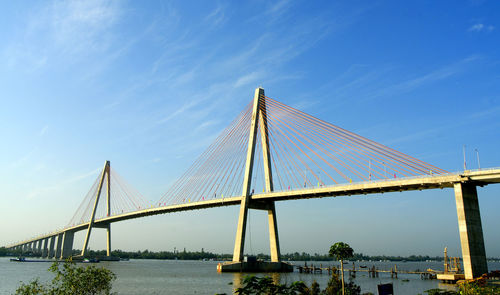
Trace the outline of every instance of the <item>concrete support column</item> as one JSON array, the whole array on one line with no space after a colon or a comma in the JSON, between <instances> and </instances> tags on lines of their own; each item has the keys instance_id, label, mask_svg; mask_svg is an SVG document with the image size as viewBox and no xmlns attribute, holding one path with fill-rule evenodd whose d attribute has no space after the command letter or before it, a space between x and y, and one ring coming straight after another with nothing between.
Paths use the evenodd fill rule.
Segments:
<instances>
[{"instance_id":1,"label":"concrete support column","mask_svg":"<svg viewBox=\"0 0 500 295\"><path fill-rule=\"evenodd\" d=\"M269 231L270 245L271 262L279 262L280 260L280 249L279 244L278 229L276 217L276 214L275 205L273 201L270 205L271 209L268 210Z\"/></svg>"},{"instance_id":2,"label":"concrete support column","mask_svg":"<svg viewBox=\"0 0 500 295\"><path fill-rule=\"evenodd\" d=\"M50 239L48 251L48 258L53 258L55 253L55 242L56 236L53 236L48 239Z\"/></svg>"},{"instance_id":3,"label":"concrete support column","mask_svg":"<svg viewBox=\"0 0 500 295\"><path fill-rule=\"evenodd\" d=\"M245 238L248 209L247 198L244 196L240 206L240 210L237 228L234 251L233 252L233 262L239 262L243 261L243 255Z\"/></svg>"},{"instance_id":4,"label":"concrete support column","mask_svg":"<svg viewBox=\"0 0 500 295\"><path fill-rule=\"evenodd\" d=\"M72 254L73 244L74 236L74 232L66 231L65 230L63 237L62 249L62 253L61 258L64 259L69 258Z\"/></svg>"},{"instance_id":5,"label":"concrete support column","mask_svg":"<svg viewBox=\"0 0 500 295\"><path fill-rule=\"evenodd\" d=\"M59 259L61 258L62 248L63 233L61 233L57 235L57 241L55 253L54 258Z\"/></svg>"},{"instance_id":6,"label":"concrete support column","mask_svg":"<svg viewBox=\"0 0 500 295\"><path fill-rule=\"evenodd\" d=\"M109 223L107 227L107 256L110 257L111 255L111 223Z\"/></svg>"},{"instance_id":7,"label":"concrete support column","mask_svg":"<svg viewBox=\"0 0 500 295\"><path fill-rule=\"evenodd\" d=\"M41 241L43 241L42 252L42 257L47 257L48 253L48 238L46 238Z\"/></svg>"},{"instance_id":8,"label":"concrete support column","mask_svg":"<svg viewBox=\"0 0 500 295\"><path fill-rule=\"evenodd\" d=\"M37 248L36 252L37 254L41 254L42 252L42 240L38 240L37 243Z\"/></svg>"},{"instance_id":9,"label":"concrete support column","mask_svg":"<svg viewBox=\"0 0 500 295\"><path fill-rule=\"evenodd\" d=\"M478 277L488 272L486 258L482 228L476 186L472 184L460 183L456 183L454 187L460 236L465 277L466 279L470 279Z\"/></svg>"}]
</instances>

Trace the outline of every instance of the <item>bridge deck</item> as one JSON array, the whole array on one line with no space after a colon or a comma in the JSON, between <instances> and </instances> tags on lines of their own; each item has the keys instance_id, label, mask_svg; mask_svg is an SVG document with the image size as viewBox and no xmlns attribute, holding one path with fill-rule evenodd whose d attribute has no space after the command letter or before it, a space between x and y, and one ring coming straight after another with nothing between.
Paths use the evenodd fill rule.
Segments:
<instances>
[{"instance_id":1,"label":"bridge deck","mask_svg":"<svg viewBox=\"0 0 500 295\"><path fill-rule=\"evenodd\" d=\"M281 191L269 193L256 194L252 196L252 200L261 201L278 201L328 197L345 196L367 194L372 194L403 191L445 188L453 187L455 183L465 182L474 183L480 186L495 183L500 183L500 168L491 168L493 169L469 170L458 173L454 173L382 180L343 184L323 187L307 188L299 190ZM155 215L177 212L236 205L240 204L242 197L232 197L228 198L208 200L196 202L150 208L126 213L95 220L94 227L103 227L110 223L131 219ZM8 247L13 247L54 236L62 233L66 231L78 231L87 229L89 222L66 228L44 235L9 245Z\"/></svg>"}]
</instances>

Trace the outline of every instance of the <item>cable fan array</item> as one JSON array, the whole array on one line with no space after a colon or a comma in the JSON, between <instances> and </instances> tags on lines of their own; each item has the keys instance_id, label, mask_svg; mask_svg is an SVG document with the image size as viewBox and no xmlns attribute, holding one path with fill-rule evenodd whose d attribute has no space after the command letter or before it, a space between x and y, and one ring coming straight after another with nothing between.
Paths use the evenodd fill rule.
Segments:
<instances>
[{"instance_id":1,"label":"cable fan array","mask_svg":"<svg viewBox=\"0 0 500 295\"><path fill-rule=\"evenodd\" d=\"M113 169L109 166L109 173L106 173L103 181L99 199L96 209L95 220L97 220L108 217L107 210L107 185L109 175L111 175L110 188L110 216L146 209L151 207L150 203L146 201L142 195L130 185ZM100 173L96 180L67 226L69 227L85 223L90 221L92 212L94 207L101 177Z\"/></svg>"},{"instance_id":2,"label":"cable fan array","mask_svg":"<svg viewBox=\"0 0 500 295\"><path fill-rule=\"evenodd\" d=\"M252 104L250 103L245 108L231 123L214 141L207 149L181 177L175 182L158 202L161 206L186 203L214 199L219 199L232 196L241 195L248 141L252 112Z\"/></svg>"},{"instance_id":3,"label":"cable fan array","mask_svg":"<svg viewBox=\"0 0 500 295\"><path fill-rule=\"evenodd\" d=\"M275 188L283 190L330 185L341 183L376 180L423 175L447 173L446 171L353 133L288 106L268 97L263 97L260 104L262 108L266 108L270 146Z\"/></svg>"},{"instance_id":4,"label":"cable fan array","mask_svg":"<svg viewBox=\"0 0 500 295\"><path fill-rule=\"evenodd\" d=\"M262 134L267 132L269 144L271 171L275 191L280 191L319 187L344 183L390 179L423 175L442 174L446 171L312 116L265 96L261 96L259 100L260 112L267 124L257 124L253 167L251 177L251 194L258 194L265 191L265 181L262 145ZM115 171L111 169L106 173L96 212L95 221L108 216L106 207L107 179L111 174L110 191L110 216L157 207L241 196L252 118L253 103L249 103L239 115L231 123L197 159L194 163L168 190L158 201L150 204ZM101 176L99 175L67 227L78 225L90 221ZM267 126L265 132L260 131L261 126Z\"/></svg>"}]
</instances>

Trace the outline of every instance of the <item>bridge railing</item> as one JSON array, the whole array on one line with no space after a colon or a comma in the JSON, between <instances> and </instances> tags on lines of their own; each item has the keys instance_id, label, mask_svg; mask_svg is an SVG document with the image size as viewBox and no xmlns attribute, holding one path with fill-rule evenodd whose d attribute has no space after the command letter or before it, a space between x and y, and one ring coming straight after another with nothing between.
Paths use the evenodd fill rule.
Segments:
<instances>
[{"instance_id":1,"label":"bridge railing","mask_svg":"<svg viewBox=\"0 0 500 295\"><path fill-rule=\"evenodd\" d=\"M349 185L353 185L368 184L376 182L387 182L397 180L403 180L420 179L432 177L450 176L457 175L462 175L469 172L482 172L487 171L500 170L500 167L489 167L491 168L472 169L468 169L464 171L460 171L435 174L437 173L432 173L413 176L397 177L393 178L389 177L385 178L379 178L372 180L358 181L347 183L342 183L325 185L315 186L304 186L303 188L295 189L287 190L289 189L276 189L272 192L278 192L295 191L303 189L323 188L328 187L339 187ZM264 194L266 193L255 193L255 195Z\"/></svg>"}]
</instances>

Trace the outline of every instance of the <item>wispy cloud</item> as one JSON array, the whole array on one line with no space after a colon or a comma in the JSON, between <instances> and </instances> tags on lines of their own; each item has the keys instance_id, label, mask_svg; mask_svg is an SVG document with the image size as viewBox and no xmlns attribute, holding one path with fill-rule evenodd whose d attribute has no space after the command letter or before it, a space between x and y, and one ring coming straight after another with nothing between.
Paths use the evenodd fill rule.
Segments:
<instances>
[{"instance_id":1,"label":"wispy cloud","mask_svg":"<svg viewBox=\"0 0 500 295\"><path fill-rule=\"evenodd\" d=\"M218 122L218 120L208 120L200 124L197 128L197 130L202 130L214 125L216 125Z\"/></svg>"},{"instance_id":2,"label":"wispy cloud","mask_svg":"<svg viewBox=\"0 0 500 295\"><path fill-rule=\"evenodd\" d=\"M238 78L235 83L234 86L236 88L250 84L250 83L255 84L255 82L264 80L263 79L264 73L255 71L248 74L246 74Z\"/></svg>"},{"instance_id":3,"label":"wispy cloud","mask_svg":"<svg viewBox=\"0 0 500 295\"><path fill-rule=\"evenodd\" d=\"M109 45L107 31L117 20L119 16L119 9L117 2L101 0L80 0L76 1L55 1L50 10L52 31L55 42L65 50L74 52L84 50L95 50L104 49Z\"/></svg>"},{"instance_id":4,"label":"wispy cloud","mask_svg":"<svg viewBox=\"0 0 500 295\"><path fill-rule=\"evenodd\" d=\"M49 127L50 126L46 125L40 130L39 135L41 137L43 137L48 131Z\"/></svg>"},{"instance_id":5,"label":"wispy cloud","mask_svg":"<svg viewBox=\"0 0 500 295\"><path fill-rule=\"evenodd\" d=\"M285 14L290 6L291 1L285 0L282 0L274 2L269 2L270 6L265 10L265 14L267 17L272 16L274 21L275 20L279 18Z\"/></svg>"},{"instance_id":6,"label":"wispy cloud","mask_svg":"<svg viewBox=\"0 0 500 295\"><path fill-rule=\"evenodd\" d=\"M102 168L96 168L96 169L86 172L80 174L63 180L58 180L56 184L40 187L38 187L30 191L27 195L27 199L31 199L42 196L55 192L60 191L69 185L79 181L98 174Z\"/></svg>"},{"instance_id":7,"label":"wispy cloud","mask_svg":"<svg viewBox=\"0 0 500 295\"><path fill-rule=\"evenodd\" d=\"M28 162L28 161L36 151L37 149L36 147L18 159L11 163L10 167L12 168L16 168Z\"/></svg>"},{"instance_id":8,"label":"wispy cloud","mask_svg":"<svg viewBox=\"0 0 500 295\"><path fill-rule=\"evenodd\" d=\"M179 108L172 113L157 121L157 124L162 124L167 122L174 118L179 116L198 105L201 102L199 101L190 101Z\"/></svg>"},{"instance_id":9,"label":"wispy cloud","mask_svg":"<svg viewBox=\"0 0 500 295\"><path fill-rule=\"evenodd\" d=\"M415 89L438 81L443 80L463 72L474 62L481 58L475 55L463 59L451 64L439 68L421 76L409 79L387 87L381 89L373 93L369 98L371 99L377 97L390 97L401 94L406 93Z\"/></svg>"},{"instance_id":10,"label":"wispy cloud","mask_svg":"<svg viewBox=\"0 0 500 295\"><path fill-rule=\"evenodd\" d=\"M496 28L492 25L486 25L482 23L478 23L474 24L470 27L469 27L468 31L471 32L478 32L485 31L489 32L494 30Z\"/></svg>"},{"instance_id":11,"label":"wispy cloud","mask_svg":"<svg viewBox=\"0 0 500 295\"><path fill-rule=\"evenodd\" d=\"M121 15L121 10L116 1L94 0L78 0L74 1L63 1L43 2L41 6L33 6L33 11L28 16L16 39L12 40L4 49L4 59L9 67L22 67L28 72L32 72L51 64L73 64L94 53L102 53L109 49L113 40L112 29Z\"/></svg>"},{"instance_id":12,"label":"wispy cloud","mask_svg":"<svg viewBox=\"0 0 500 295\"><path fill-rule=\"evenodd\" d=\"M500 112L500 106L495 106L497 107L492 107L486 110L473 113L469 115L469 118L472 119L482 119L493 116L498 116L498 115Z\"/></svg>"},{"instance_id":13,"label":"wispy cloud","mask_svg":"<svg viewBox=\"0 0 500 295\"><path fill-rule=\"evenodd\" d=\"M225 19L225 7L220 4L218 4L218 6L213 10L204 18L205 22L214 27L218 26L224 23Z\"/></svg>"}]
</instances>

